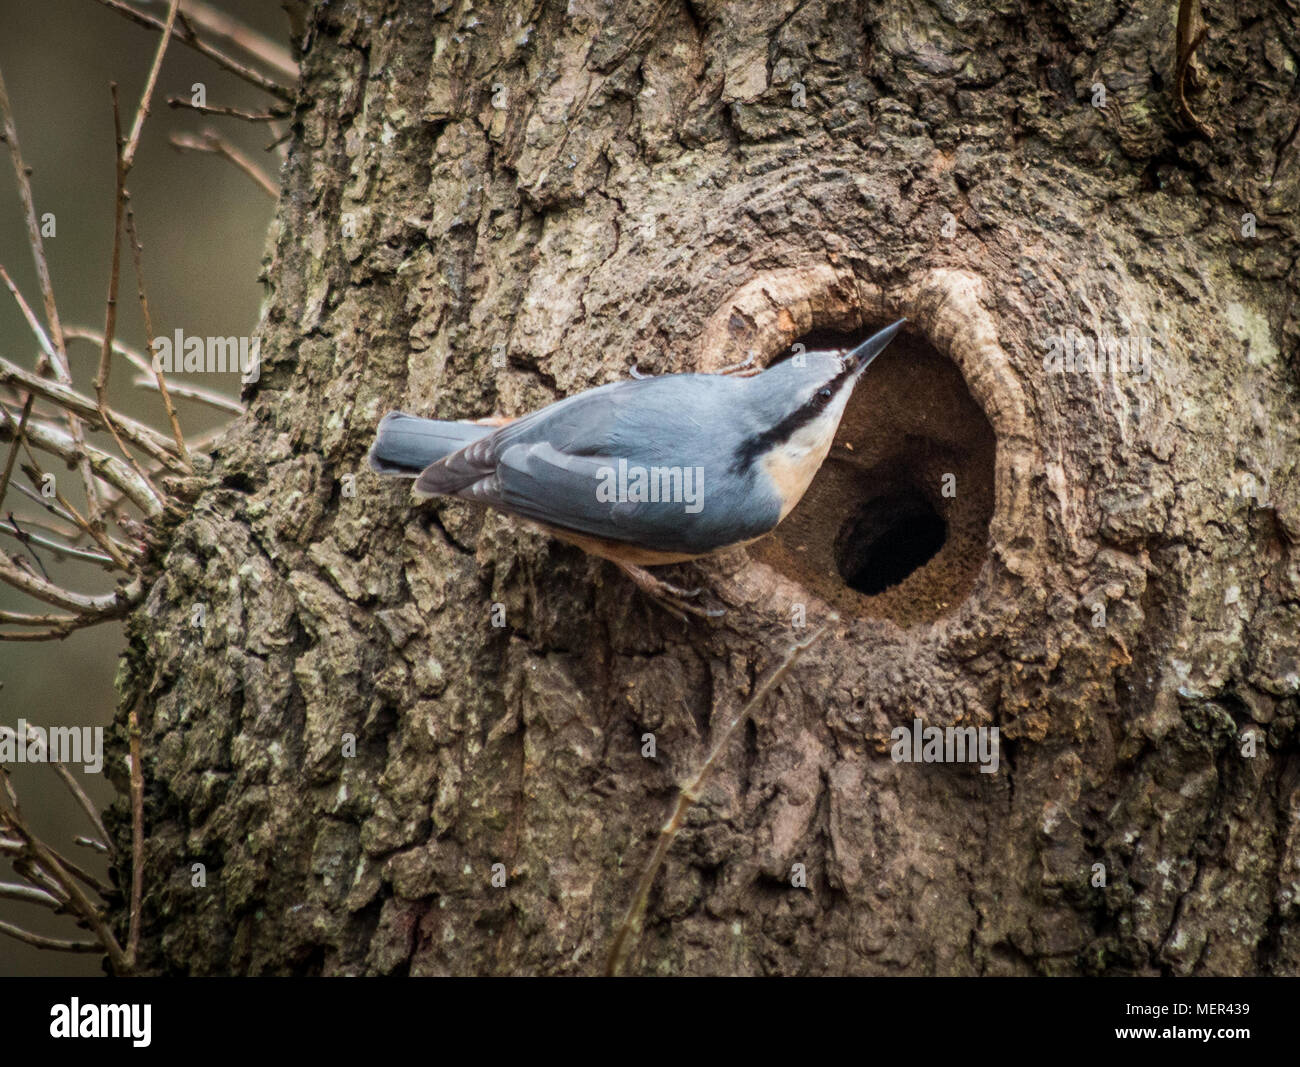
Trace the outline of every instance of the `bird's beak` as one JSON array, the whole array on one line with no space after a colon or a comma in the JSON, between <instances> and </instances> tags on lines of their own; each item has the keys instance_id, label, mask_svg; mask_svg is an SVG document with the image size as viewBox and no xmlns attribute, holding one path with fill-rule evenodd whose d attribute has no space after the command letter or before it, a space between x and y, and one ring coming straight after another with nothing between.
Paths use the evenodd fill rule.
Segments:
<instances>
[{"instance_id":1,"label":"bird's beak","mask_svg":"<svg viewBox=\"0 0 1300 1067\"><path fill-rule=\"evenodd\" d=\"M906 322L906 318L902 318L874 334L860 345L846 354L845 359L856 364L854 374L861 374L877 355L885 349Z\"/></svg>"}]
</instances>

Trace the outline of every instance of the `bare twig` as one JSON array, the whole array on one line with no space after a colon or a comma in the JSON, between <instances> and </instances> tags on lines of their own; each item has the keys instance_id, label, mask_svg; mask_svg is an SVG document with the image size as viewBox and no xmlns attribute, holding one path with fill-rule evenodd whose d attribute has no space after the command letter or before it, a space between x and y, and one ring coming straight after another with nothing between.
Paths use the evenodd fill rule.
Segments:
<instances>
[{"instance_id":1,"label":"bare twig","mask_svg":"<svg viewBox=\"0 0 1300 1067\"><path fill-rule=\"evenodd\" d=\"M71 388L33 375L7 360L0 358L0 384L11 384L35 393L60 407L70 410L93 425L105 428L104 415L94 401ZM167 437L152 428L117 413L107 412L109 421L127 440L148 453L156 460L175 469L183 471L179 459L172 450L175 446Z\"/></svg>"},{"instance_id":2,"label":"bare twig","mask_svg":"<svg viewBox=\"0 0 1300 1067\"><path fill-rule=\"evenodd\" d=\"M27 426L35 398L34 394L28 393L20 416L15 429L12 443L3 471L0 475L0 504L2 504L7 493L18 454L24 440Z\"/></svg>"},{"instance_id":3,"label":"bare twig","mask_svg":"<svg viewBox=\"0 0 1300 1067\"><path fill-rule=\"evenodd\" d=\"M225 158L236 166L255 182L273 199L278 199L279 189L275 182L263 173L240 151L211 130L205 130L200 137L187 134L172 134L169 141L178 149L212 153Z\"/></svg>"},{"instance_id":4,"label":"bare twig","mask_svg":"<svg viewBox=\"0 0 1300 1067\"><path fill-rule=\"evenodd\" d=\"M168 97L167 104L174 109L187 109L205 115L232 117L251 122L269 122L286 117L286 110L255 112L229 106L196 104L181 97Z\"/></svg>"},{"instance_id":5,"label":"bare twig","mask_svg":"<svg viewBox=\"0 0 1300 1067\"><path fill-rule=\"evenodd\" d=\"M71 941L48 937L34 933L0 920L0 932L18 940L42 949L80 953L103 952L105 947L98 942L88 941Z\"/></svg>"},{"instance_id":6,"label":"bare twig","mask_svg":"<svg viewBox=\"0 0 1300 1067\"><path fill-rule=\"evenodd\" d=\"M142 260L143 250L136 231L134 215L128 199L126 221L137 281L137 289L146 336L146 346L150 351L154 351L155 336L151 314L145 290ZM162 399L179 453L188 470L192 470L192 460L181 429L177 415L171 401L164 373L154 362L150 360L149 367L153 372L156 385Z\"/></svg>"},{"instance_id":7,"label":"bare twig","mask_svg":"<svg viewBox=\"0 0 1300 1067\"><path fill-rule=\"evenodd\" d=\"M173 382L168 388L173 396L203 404L229 414L238 415L243 413L245 409L239 401L227 395L211 389L186 383ZM141 376L133 379L132 384L138 387L154 390L158 388L157 382Z\"/></svg>"},{"instance_id":8,"label":"bare twig","mask_svg":"<svg viewBox=\"0 0 1300 1067\"><path fill-rule=\"evenodd\" d=\"M109 556L97 552L68 545L50 538L23 529L11 514L7 520L0 520L0 531L25 544L29 543L49 550L60 556L65 556L104 565L111 569L116 567L115 561Z\"/></svg>"},{"instance_id":9,"label":"bare twig","mask_svg":"<svg viewBox=\"0 0 1300 1067\"><path fill-rule=\"evenodd\" d=\"M22 625L33 626L64 623L76 621L76 616L38 615L4 610L0 610L0 624Z\"/></svg>"},{"instance_id":10,"label":"bare twig","mask_svg":"<svg viewBox=\"0 0 1300 1067\"><path fill-rule=\"evenodd\" d=\"M0 579L37 599L68 611L76 612L88 620L101 621L122 616L142 598L143 590L139 578L107 594L91 596L72 592L45 580L17 566L7 554L0 550Z\"/></svg>"},{"instance_id":11,"label":"bare twig","mask_svg":"<svg viewBox=\"0 0 1300 1067\"><path fill-rule=\"evenodd\" d=\"M87 532L84 521L64 508L56 501L50 501L38 493L20 483L14 483L12 488L29 499L41 506L52 515L73 525L81 535L89 536L93 539L93 535ZM110 538L105 534L106 539L111 540L119 553L126 554L133 550L129 546ZM61 536L71 537L76 535L71 535L60 533Z\"/></svg>"},{"instance_id":12,"label":"bare twig","mask_svg":"<svg viewBox=\"0 0 1300 1067\"><path fill-rule=\"evenodd\" d=\"M55 488L54 496L67 516L86 534L91 538L124 569L129 569L127 560L102 525L96 526L81 517L60 491ZM29 438L33 436L42 437L47 431L42 424L31 424L23 436L15 435L29 457L30 465L26 464L21 468L35 486L42 483L43 475L32 449ZM84 448L75 454L81 461L87 461ZM58 436L51 426L48 432L52 441ZM0 406L0 410L6 417L6 423L12 416Z\"/></svg>"},{"instance_id":13,"label":"bare twig","mask_svg":"<svg viewBox=\"0 0 1300 1067\"><path fill-rule=\"evenodd\" d=\"M146 478L117 458L90 446L78 450L69 435L51 424L33 421L26 427L25 438L35 447L69 462L85 456L98 477L121 491L148 516L155 517L162 513L164 506L163 497ZM13 417L0 406L0 440L18 437L19 428L10 421Z\"/></svg>"},{"instance_id":14,"label":"bare twig","mask_svg":"<svg viewBox=\"0 0 1300 1067\"><path fill-rule=\"evenodd\" d=\"M200 0L183 0L183 16L189 24L197 24L207 38L226 42L263 63L288 80L297 80L298 66L288 48L236 19L228 13Z\"/></svg>"},{"instance_id":15,"label":"bare twig","mask_svg":"<svg viewBox=\"0 0 1300 1067\"><path fill-rule=\"evenodd\" d=\"M143 782L141 735L137 710L133 706L128 715L128 725L130 760L130 797L132 813L132 877L129 910L128 941L128 958L133 969L138 960L143 894L144 851Z\"/></svg>"},{"instance_id":16,"label":"bare twig","mask_svg":"<svg viewBox=\"0 0 1300 1067\"><path fill-rule=\"evenodd\" d=\"M131 970L126 957L99 910L90 900L77 882L79 877L103 896L108 894L108 888L53 851L31 832L17 812L8 812L4 820L5 828L23 841L25 855L30 856L67 896L69 905L88 925L99 940L99 948L107 953L116 973L128 974ZM20 937L26 931L13 932L19 928L4 926L4 932Z\"/></svg>"},{"instance_id":17,"label":"bare twig","mask_svg":"<svg viewBox=\"0 0 1300 1067\"><path fill-rule=\"evenodd\" d=\"M94 382L97 402L103 421L117 441L119 447L142 479L148 482L148 477L122 442L108 413L107 390L111 367L119 290L121 245L129 198L126 181L132 167L166 50L171 39L181 0L170 0L168 15L149 75L138 106L129 137L123 143L116 83L112 87L113 112L117 149L113 242L109 290L106 305L106 317L99 369ZM159 373L159 388L169 415L180 460L187 472L192 470L191 461L163 379ZM131 240L137 275L139 297L145 317L150 347L153 341L152 324L144 292L139 243L132 218Z\"/></svg>"},{"instance_id":18,"label":"bare twig","mask_svg":"<svg viewBox=\"0 0 1300 1067\"><path fill-rule=\"evenodd\" d=\"M30 328L37 339L43 352L52 363L57 362L58 356L49 339L30 306L13 281L4 267L0 264L0 276L13 296Z\"/></svg>"},{"instance_id":19,"label":"bare twig","mask_svg":"<svg viewBox=\"0 0 1300 1067\"><path fill-rule=\"evenodd\" d=\"M148 117L152 96L156 85L163 59L172 36L173 29L181 0L171 0L170 8L160 41L137 110L129 141L121 157L121 167L125 175L131 168L145 121Z\"/></svg>"},{"instance_id":20,"label":"bare twig","mask_svg":"<svg viewBox=\"0 0 1300 1067\"><path fill-rule=\"evenodd\" d=\"M80 515L56 487L54 497L62 509L81 530L93 540L124 569L130 569L125 556L103 527L94 525ZM30 465L24 463L22 470L34 485L40 484L43 477L40 467L33 453L30 442L25 436L20 443L30 459ZM28 431L29 435L36 427L29 427Z\"/></svg>"},{"instance_id":21,"label":"bare twig","mask_svg":"<svg viewBox=\"0 0 1300 1067\"><path fill-rule=\"evenodd\" d=\"M92 623L77 616L61 615L37 615L8 611L0 611L0 624L14 625L32 627L45 625L45 629L17 632L0 632L0 639L10 641L32 641L61 639L75 630Z\"/></svg>"},{"instance_id":22,"label":"bare twig","mask_svg":"<svg viewBox=\"0 0 1300 1067\"><path fill-rule=\"evenodd\" d=\"M54 909L60 908L63 904L58 898L44 890L32 886L10 883L0 883L0 898L11 899L31 903L36 903Z\"/></svg>"},{"instance_id":23,"label":"bare twig","mask_svg":"<svg viewBox=\"0 0 1300 1067\"><path fill-rule=\"evenodd\" d=\"M15 538L27 551L37 565L45 579L49 581L49 575L39 555L33 546L41 547L39 535L30 535L17 524L11 513L8 526L0 522L0 532L4 532Z\"/></svg>"},{"instance_id":24,"label":"bare twig","mask_svg":"<svg viewBox=\"0 0 1300 1067\"><path fill-rule=\"evenodd\" d=\"M29 243L35 263L44 301L50 337L46 338L19 296L19 301L47 355L56 379L61 385L70 386L72 381L63 334L31 188L29 172L22 159L16 127L2 74L0 74L0 122L4 139L8 145L27 224ZM92 524L102 523L97 487L88 465L84 462L79 465ZM84 434L78 418L69 413L67 417L70 434L79 445L84 442ZM17 289L5 274L6 283L18 298Z\"/></svg>"},{"instance_id":25,"label":"bare twig","mask_svg":"<svg viewBox=\"0 0 1300 1067\"><path fill-rule=\"evenodd\" d=\"M102 842L111 842L111 838L106 829L94 804L67 768L60 763L54 763L50 765L60 777L88 818Z\"/></svg>"},{"instance_id":26,"label":"bare twig","mask_svg":"<svg viewBox=\"0 0 1300 1067\"><path fill-rule=\"evenodd\" d=\"M16 432L3 472L0 476L0 504L2 504L7 492L16 460L23 441L27 423L33 409L35 397L33 393L27 392ZM52 348L48 339L31 309L4 267L0 264L0 278L5 282L41 346L47 361L56 360Z\"/></svg>"},{"instance_id":27,"label":"bare twig","mask_svg":"<svg viewBox=\"0 0 1300 1067\"><path fill-rule=\"evenodd\" d=\"M293 90L263 75L200 39L188 24L184 24L174 30L177 40L204 55L231 73L288 103L293 103ZM162 21L137 10L121 0L98 0L101 4L150 29L161 30L164 25Z\"/></svg>"},{"instance_id":28,"label":"bare twig","mask_svg":"<svg viewBox=\"0 0 1300 1067\"><path fill-rule=\"evenodd\" d=\"M698 800L707 779L738 729L746 722L767 696L785 677L803 653L820 640L830 626L838 622L838 615L832 615L829 621L803 640L792 645L781 662L756 689L744 706L721 728L710 751L692 778L681 787L672 811L659 832L655 847L639 878L632 902L614 937L606 962L606 976L618 976L639 938L650 893L655 879L683 823L688 810Z\"/></svg>"},{"instance_id":29,"label":"bare twig","mask_svg":"<svg viewBox=\"0 0 1300 1067\"><path fill-rule=\"evenodd\" d=\"M82 532L70 525L54 522L39 516L24 515L20 517L25 526L44 530L64 539L75 542L82 536Z\"/></svg>"},{"instance_id":30,"label":"bare twig","mask_svg":"<svg viewBox=\"0 0 1300 1067\"><path fill-rule=\"evenodd\" d=\"M108 412L107 387L111 367L112 341L116 326L117 301L120 267L120 251L125 205L126 152L123 144L117 84L113 82L110 86L117 158L114 198L114 221L109 290L106 303L104 338L99 366L94 382L97 404L102 422L108 426L120 451L134 464L135 460L112 425ZM162 39L164 48L170 37L171 22L174 18L179 0L172 0L172 10L167 32Z\"/></svg>"}]
</instances>

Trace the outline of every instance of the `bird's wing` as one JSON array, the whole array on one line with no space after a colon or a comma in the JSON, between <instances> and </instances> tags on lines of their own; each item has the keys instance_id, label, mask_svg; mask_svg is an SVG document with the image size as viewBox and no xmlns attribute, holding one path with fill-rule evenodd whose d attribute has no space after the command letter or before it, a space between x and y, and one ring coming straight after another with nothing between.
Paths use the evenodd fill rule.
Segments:
<instances>
[{"instance_id":1,"label":"bird's wing","mask_svg":"<svg viewBox=\"0 0 1300 1067\"><path fill-rule=\"evenodd\" d=\"M457 495L495 472L501 455L510 447L519 444L550 443L557 451L573 456L616 456L624 454L619 427L638 423L651 391L642 388L650 382L664 379L619 381L560 401L518 419L427 467L416 482L415 491L418 496Z\"/></svg>"},{"instance_id":2,"label":"bird's wing","mask_svg":"<svg viewBox=\"0 0 1300 1067\"><path fill-rule=\"evenodd\" d=\"M601 493L601 486L612 487L617 460L609 457L573 456L544 442L510 445L500 454L495 472L458 494L462 498L477 501L535 521L600 538L621 541L640 541L645 535L647 503L619 501L608 491Z\"/></svg>"},{"instance_id":3,"label":"bird's wing","mask_svg":"<svg viewBox=\"0 0 1300 1067\"><path fill-rule=\"evenodd\" d=\"M684 502L613 500L609 489L620 459L637 466L668 465L697 468L704 464L703 453L712 452L707 438L721 434L719 426L705 428L681 403L680 384L665 388L666 377L618 382L568 399L528 415L429 466L415 482L417 496L450 495L483 503L536 521L597 537L643 544L675 543L700 516L685 511ZM707 379L702 389L716 388L731 389L730 379Z\"/></svg>"}]
</instances>

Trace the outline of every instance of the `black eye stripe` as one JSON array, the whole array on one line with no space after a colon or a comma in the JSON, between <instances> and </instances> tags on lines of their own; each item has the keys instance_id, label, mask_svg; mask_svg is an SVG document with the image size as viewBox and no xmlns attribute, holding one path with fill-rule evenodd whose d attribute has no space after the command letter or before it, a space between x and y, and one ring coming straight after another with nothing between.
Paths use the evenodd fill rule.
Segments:
<instances>
[{"instance_id":1,"label":"black eye stripe","mask_svg":"<svg viewBox=\"0 0 1300 1067\"><path fill-rule=\"evenodd\" d=\"M798 429L819 417L822 410L853 375L853 368L847 367L831 381L815 392L810 399L775 426L765 432L747 439L737 449L730 469L733 474L746 474L753 463L773 447L788 440ZM822 393L828 390L830 395L823 398Z\"/></svg>"}]
</instances>

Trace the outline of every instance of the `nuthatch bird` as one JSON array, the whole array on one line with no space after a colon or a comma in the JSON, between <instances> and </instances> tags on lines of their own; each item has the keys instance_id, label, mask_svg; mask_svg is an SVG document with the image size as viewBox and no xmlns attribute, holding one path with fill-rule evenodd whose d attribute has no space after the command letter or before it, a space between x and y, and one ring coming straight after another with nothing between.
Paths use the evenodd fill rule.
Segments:
<instances>
[{"instance_id":1,"label":"nuthatch bird","mask_svg":"<svg viewBox=\"0 0 1300 1067\"><path fill-rule=\"evenodd\" d=\"M390 411L382 420L368 458L372 471L415 478L415 499L448 496L485 504L535 523L554 536L619 565L642 590L681 609L716 616L685 601L699 592L682 590L650 575L643 567L685 561L753 541L774 529L800 501L827 455L851 393L864 371L907 321L902 318L848 352L807 352L748 377L690 373L636 378L594 388L514 420L442 421Z\"/></svg>"}]
</instances>

